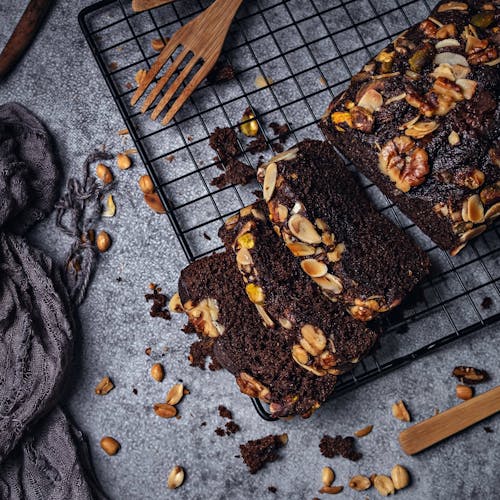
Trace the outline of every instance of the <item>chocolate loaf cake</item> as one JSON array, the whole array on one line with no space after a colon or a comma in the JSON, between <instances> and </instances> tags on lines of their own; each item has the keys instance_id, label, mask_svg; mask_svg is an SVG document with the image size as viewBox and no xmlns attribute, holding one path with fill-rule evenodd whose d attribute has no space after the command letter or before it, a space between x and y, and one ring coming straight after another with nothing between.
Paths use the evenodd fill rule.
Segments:
<instances>
[{"instance_id":1,"label":"chocolate loaf cake","mask_svg":"<svg viewBox=\"0 0 500 500\"><path fill-rule=\"evenodd\" d=\"M333 391L336 381L336 376L331 374L319 377L299 366L292 358L293 339L288 331L278 325L273 329L265 327L254 307L247 298L232 254L223 253L210 256L194 262L182 271L179 281L179 296L190 322L200 334L214 339L214 351L217 361L235 375L240 391L252 397L256 397L270 404L270 412L276 416L298 415L307 416L324 402Z\"/></svg>"},{"instance_id":2,"label":"chocolate loaf cake","mask_svg":"<svg viewBox=\"0 0 500 500\"><path fill-rule=\"evenodd\" d=\"M499 69L500 19L499 3L486 0L440 1L428 18L402 34L368 63L352 80L349 88L330 104L320 124L325 136L392 200L431 238L441 247L456 255L470 239L482 233L490 222L500 215L500 108L499 103L500 73Z\"/></svg>"},{"instance_id":3,"label":"chocolate loaf cake","mask_svg":"<svg viewBox=\"0 0 500 500\"><path fill-rule=\"evenodd\" d=\"M263 194L274 229L282 238L287 247L300 263L301 268L322 290L331 301L340 301L356 319L367 321L373 319L379 312L385 312L398 305L428 271L429 261L425 253L402 231L376 211L332 147L326 142L305 140L292 149L276 156L258 168L258 178L263 186Z\"/></svg>"},{"instance_id":4,"label":"chocolate loaf cake","mask_svg":"<svg viewBox=\"0 0 500 500\"><path fill-rule=\"evenodd\" d=\"M237 265L242 275L247 296L256 307L266 326L270 328L278 326L288 331L293 343L291 352L294 360L302 367L318 376L329 374L338 375L350 369L370 350L377 338L377 334L363 323L355 320L346 313L344 307L330 301L324 296L320 288L301 270L298 260L286 250L282 240L274 231L265 214L266 207L264 201L255 205L242 209L239 214L229 219L219 233L227 249L234 252Z\"/></svg>"}]
</instances>

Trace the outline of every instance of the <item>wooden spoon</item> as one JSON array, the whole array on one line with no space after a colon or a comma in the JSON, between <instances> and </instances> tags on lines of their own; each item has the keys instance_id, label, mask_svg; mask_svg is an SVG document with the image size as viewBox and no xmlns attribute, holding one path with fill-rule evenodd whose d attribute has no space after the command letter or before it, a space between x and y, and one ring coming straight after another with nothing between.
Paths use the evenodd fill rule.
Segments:
<instances>
[{"instance_id":1,"label":"wooden spoon","mask_svg":"<svg viewBox=\"0 0 500 500\"><path fill-rule=\"evenodd\" d=\"M500 385L486 392L474 397L460 404L406 429L400 433L399 440L401 447L406 454L411 455L415 454L441 441L488 417L493 415L500 411Z\"/></svg>"},{"instance_id":2,"label":"wooden spoon","mask_svg":"<svg viewBox=\"0 0 500 500\"><path fill-rule=\"evenodd\" d=\"M140 12L144 11L166 4L170 3L174 0L132 0L132 10L135 12Z\"/></svg>"}]
</instances>

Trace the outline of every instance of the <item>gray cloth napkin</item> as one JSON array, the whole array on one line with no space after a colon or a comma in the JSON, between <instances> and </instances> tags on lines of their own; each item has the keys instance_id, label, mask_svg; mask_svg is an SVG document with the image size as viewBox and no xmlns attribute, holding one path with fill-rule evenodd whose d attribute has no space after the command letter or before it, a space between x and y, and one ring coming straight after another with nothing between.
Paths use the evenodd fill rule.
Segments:
<instances>
[{"instance_id":1,"label":"gray cloth napkin","mask_svg":"<svg viewBox=\"0 0 500 500\"><path fill-rule=\"evenodd\" d=\"M65 371L71 359L73 346L73 322L69 297L59 271L49 258L40 251L31 247L23 236L32 225L47 216L54 206L57 195L59 173L54 159L49 135L42 123L27 110L18 104L0 105L0 499L14 499L88 500L102 497L95 484L81 434L73 427L57 404L62 388Z\"/></svg>"}]
</instances>

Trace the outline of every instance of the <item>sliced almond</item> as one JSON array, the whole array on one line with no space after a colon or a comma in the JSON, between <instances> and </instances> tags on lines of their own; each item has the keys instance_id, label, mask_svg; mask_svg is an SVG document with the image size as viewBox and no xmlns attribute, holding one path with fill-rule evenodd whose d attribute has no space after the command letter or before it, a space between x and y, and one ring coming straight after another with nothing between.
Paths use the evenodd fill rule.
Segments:
<instances>
[{"instance_id":1,"label":"sliced almond","mask_svg":"<svg viewBox=\"0 0 500 500\"><path fill-rule=\"evenodd\" d=\"M324 276L328 272L328 268L325 264L314 259L305 259L301 261L301 266L304 272L310 276L317 278Z\"/></svg>"},{"instance_id":2,"label":"sliced almond","mask_svg":"<svg viewBox=\"0 0 500 500\"><path fill-rule=\"evenodd\" d=\"M468 4L464 2L461 2L452 1L442 4L438 7L437 12L444 12L452 10L456 10L463 11L468 10Z\"/></svg>"},{"instance_id":3,"label":"sliced almond","mask_svg":"<svg viewBox=\"0 0 500 500\"><path fill-rule=\"evenodd\" d=\"M377 475L374 479L373 483L378 492L383 496L387 496L395 493L395 488L393 482L391 478L385 475Z\"/></svg>"},{"instance_id":4,"label":"sliced almond","mask_svg":"<svg viewBox=\"0 0 500 500\"><path fill-rule=\"evenodd\" d=\"M373 429L373 425L369 425L359 430L354 432L355 436L359 438L366 436L371 433L372 429Z\"/></svg>"},{"instance_id":5,"label":"sliced almond","mask_svg":"<svg viewBox=\"0 0 500 500\"><path fill-rule=\"evenodd\" d=\"M293 358L298 364L303 365L307 364L309 360L309 355L305 349L299 345L295 344L292 348L292 356Z\"/></svg>"},{"instance_id":6,"label":"sliced almond","mask_svg":"<svg viewBox=\"0 0 500 500\"><path fill-rule=\"evenodd\" d=\"M460 42L457 40L453 38L449 38L441 40L440 41L436 43L435 48L439 49L452 46L456 47L460 47Z\"/></svg>"},{"instance_id":7,"label":"sliced almond","mask_svg":"<svg viewBox=\"0 0 500 500\"><path fill-rule=\"evenodd\" d=\"M488 209L484 215L484 220L491 220L495 219L500 216L500 202L493 205Z\"/></svg>"},{"instance_id":8,"label":"sliced almond","mask_svg":"<svg viewBox=\"0 0 500 500\"><path fill-rule=\"evenodd\" d=\"M480 225L463 233L460 237L460 242L463 243L472 239L478 236L484 232L488 226L484 225Z\"/></svg>"},{"instance_id":9,"label":"sliced almond","mask_svg":"<svg viewBox=\"0 0 500 500\"><path fill-rule=\"evenodd\" d=\"M337 486L323 486L319 491L319 493L324 494L337 494L343 491L343 486L339 485Z\"/></svg>"},{"instance_id":10,"label":"sliced almond","mask_svg":"<svg viewBox=\"0 0 500 500\"><path fill-rule=\"evenodd\" d=\"M316 283L323 289L328 291L332 291L334 294L338 294L342 293L343 289L342 281L336 276L329 273L319 278L313 278Z\"/></svg>"},{"instance_id":11,"label":"sliced almond","mask_svg":"<svg viewBox=\"0 0 500 500\"><path fill-rule=\"evenodd\" d=\"M299 214L295 214L290 217L288 222L288 226L292 234L297 238L303 242L313 244L317 244L321 243L321 238L314 226L308 219L303 216Z\"/></svg>"},{"instance_id":12,"label":"sliced almond","mask_svg":"<svg viewBox=\"0 0 500 500\"><path fill-rule=\"evenodd\" d=\"M358 103L358 106L362 107L372 113L379 110L383 104L383 96L376 90L370 87L362 96Z\"/></svg>"},{"instance_id":13,"label":"sliced almond","mask_svg":"<svg viewBox=\"0 0 500 500\"><path fill-rule=\"evenodd\" d=\"M470 100L473 96L476 90L477 86L477 82L473 80L460 78L461 79L457 79L455 83L462 89L463 97L464 95L465 99Z\"/></svg>"},{"instance_id":14,"label":"sliced almond","mask_svg":"<svg viewBox=\"0 0 500 500\"><path fill-rule=\"evenodd\" d=\"M270 200L273 194L276 185L277 173L277 165L274 161L267 166L265 173L263 184L263 197L266 202Z\"/></svg>"},{"instance_id":15,"label":"sliced almond","mask_svg":"<svg viewBox=\"0 0 500 500\"><path fill-rule=\"evenodd\" d=\"M110 193L106 200L106 207L104 211L100 214L104 217L112 217L115 215L116 211L116 206L114 202L113 197Z\"/></svg>"},{"instance_id":16,"label":"sliced almond","mask_svg":"<svg viewBox=\"0 0 500 500\"><path fill-rule=\"evenodd\" d=\"M468 220L474 223L478 223L484 221L484 207L482 203L478 194L476 194L468 198L467 204L467 208Z\"/></svg>"},{"instance_id":17,"label":"sliced almond","mask_svg":"<svg viewBox=\"0 0 500 500\"><path fill-rule=\"evenodd\" d=\"M307 256L314 255L316 250L313 246L308 245L304 243L298 242L289 242L291 243L287 243L287 246L294 256Z\"/></svg>"},{"instance_id":18,"label":"sliced almond","mask_svg":"<svg viewBox=\"0 0 500 500\"><path fill-rule=\"evenodd\" d=\"M166 403L174 406L178 404L180 402L184 395L184 387L182 383L177 383L170 389L167 395L166 399Z\"/></svg>"},{"instance_id":19,"label":"sliced almond","mask_svg":"<svg viewBox=\"0 0 500 500\"><path fill-rule=\"evenodd\" d=\"M434 59L434 65L439 65L445 63L452 65L457 64L465 67L469 67L469 64L466 58L460 54L455 53L451 52L441 52L436 55Z\"/></svg>"},{"instance_id":20,"label":"sliced almond","mask_svg":"<svg viewBox=\"0 0 500 500\"><path fill-rule=\"evenodd\" d=\"M261 317L266 327L272 328L276 325L272 319L269 315L265 310L263 306L259 304L255 304L255 307L257 311Z\"/></svg>"}]
</instances>

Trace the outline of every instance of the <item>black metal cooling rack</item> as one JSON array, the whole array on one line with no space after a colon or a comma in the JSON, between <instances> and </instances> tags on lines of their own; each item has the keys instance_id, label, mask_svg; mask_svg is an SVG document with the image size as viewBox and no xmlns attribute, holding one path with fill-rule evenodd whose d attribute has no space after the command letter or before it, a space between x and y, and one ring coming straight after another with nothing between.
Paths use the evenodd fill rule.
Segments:
<instances>
[{"instance_id":1,"label":"black metal cooling rack","mask_svg":"<svg viewBox=\"0 0 500 500\"><path fill-rule=\"evenodd\" d=\"M236 77L227 83L201 84L170 125L164 127L129 106L129 100L136 87L134 76L139 69L149 67L157 55L151 46L151 39L167 37L209 5L209 0L182 0L142 13L132 13L129 0L103 0L83 10L78 17L82 30L141 157L167 211L168 218L189 261L221 249L216 232L225 219L253 200L252 187L228 186L217 190L209 181L221 173L218 160L208 145L209 136L216 126L238 129L244 110L249 106L254 110L269 148L279 142L268 127L271 122L287 123L291 131L287 146L307 137L322 138L316 124L330 100L347 85L350 78L371 57L402 31L427 15L435 2L423 0L247 0L240 10L230 31L221 60L233 64ZM336 390L337 396L423 356L442 346L500 320L500 236L497 224L453 258L435 246L370 183L360 176L368 194L382 212L415 238L428 253L433 265L433 273L403 306L382 319L385 333L377 353L364 359L354 371L341 377ZM254 400L257 411L264 419L273 419L258 401ZM243 160L255 167L260 158L244 152ZM257 76L265 77L270 84L263 88L256 87ZM246 149L248 140L239 133L242 150Z\"/></svg>"}]
</instances>

